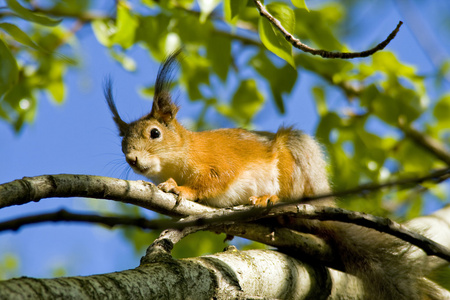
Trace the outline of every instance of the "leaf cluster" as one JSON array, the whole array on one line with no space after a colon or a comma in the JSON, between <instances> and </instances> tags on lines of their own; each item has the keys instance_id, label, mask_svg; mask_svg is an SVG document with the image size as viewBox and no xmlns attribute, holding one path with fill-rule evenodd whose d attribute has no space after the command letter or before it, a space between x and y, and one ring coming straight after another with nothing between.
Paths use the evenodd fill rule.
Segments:
<instances>
[{"instance_id":1,"label":"leaf cluster","mask_svg":"<svg viewBox=\"0 0 450 300\"><path fill-rule=\"evenodd\" d=\"M73 47L77 31L84 26L91 26L98 42L106 47L110 55L128 71L134 71L139 66L129 54L133 47L143 47L153 59L160 61L170 52L182 45L185 58L180 61L179 85L184 89L190 101L201 103L204 107L195 127L202 129L210 126L208 116L220 115L232 121L236 126L252 128L254 119L264 106L272 104L280 114L285 113L289 98L295 86L303 84L301 79L304 74L313 75L314 83L309 89L314 98L319 120L316 131L316 138L325 145L329 159L331 177L335 190L341 190L369 182L377 183L389 178L398 179L404 176L421 175L446 165L430 149L410 137L405 129L414 128L422 135L437 141L444 149L450 145L450 94L438 86L446 85L446 63L432 74L421 74L416 68L401 61L396 53L385 50L363 60L350 61L325 59L301 53L290 44L273 24L261 17L252 0L167 0L117 1L112 5L103 8L103 14L93 13L94 1L52 1L44 8L33 2L23 4L16 0L6 0L7 8L0 11L0 118L10 123L16 131L34 119L41 90L47 93L57 102L63 102L65 97L64 73L77 61ZM348 51L350 47L344 43L341 29L353 6L347 7L344 2L333 1L308 9L302 0L278 2L271 1L264 6L293 36L314 47L334 51ZM422 212L425 199L448 199L448 192L441 185L424 185L408 190L394 190L389 193L381 192L365 200L341 199L344 205L354 210L364 210L381 215L396 213L409 217L416 216ZM148 86L144 92L151 94L154 87Z\"/></svg>"}]
</instances>

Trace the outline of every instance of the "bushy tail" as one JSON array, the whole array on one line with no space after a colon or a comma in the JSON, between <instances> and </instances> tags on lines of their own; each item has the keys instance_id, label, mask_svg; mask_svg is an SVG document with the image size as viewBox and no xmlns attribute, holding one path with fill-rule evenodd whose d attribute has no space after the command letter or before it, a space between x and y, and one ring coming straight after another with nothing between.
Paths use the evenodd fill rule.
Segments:
<instances>
[{"instance_id":1,"label":"bushy tail","mask_svg":"<svg viewBox=\"0 0 450 300\"><path fill-rule=\"evenodd\" d=\"M412 249L404 242L390 235L356 225L329 221L323 222L314 221L316 234L327 240L339 257L345 269L344 271L361 279L364 287L365 299L391 299L395 300L404 299L412 300L427 299L439 299L438 294L431 283L424 278L426 271L426 261L414 259L409 255Z\"/></svg>"}]
</instances>

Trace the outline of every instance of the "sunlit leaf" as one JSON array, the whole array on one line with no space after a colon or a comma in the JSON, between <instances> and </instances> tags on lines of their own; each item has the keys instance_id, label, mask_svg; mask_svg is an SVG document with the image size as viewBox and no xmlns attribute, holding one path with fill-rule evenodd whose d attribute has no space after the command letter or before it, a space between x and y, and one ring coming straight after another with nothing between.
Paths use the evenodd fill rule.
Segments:
<instances>
[{"instance_id":1,"label":"sunlit leaf","mask_svg":"<svg viewBox=\"0 0 450 300\"><path fill-rule=\"evenodd\" d=\"M112 57L122 65L125 70L131 71L131 72L136 70L136 63L132 57L128 56L124 53L123 52L119 52L112 50L111 49L110 53Z\"/></svg>"},{"instance_id":2,"label":"sunlit leaf","mask_svg":"<svg viewBox=\"0 0 450 300\"><path fill-rule=\"evenodd\" d=\"M281 113L285 113L285 108L283 98L283 94L290 93L297 79L297 72L288 64L286 64L281 68L274 65L274 64L267 56L265 51L260 51L251 61L251 65L256 69L261 76L269 82L273 98L277 107Z\"/></svg>"},{"instance_id":3,"label":"sunlit leaf","mask_svg":"<svg viewBox=\"0 0 450 300\"><path fill-rule=\"evenodd\" d=\"M263 96L259 91L256 84L256 81L252 79L243 80L238 88L235 93L229 106L223 104L217 106L218 111L224 115L234 120L241 126L245 127L249 125L252 119L255 115L262 107L265 100Z\"/></svg>"},{"instance_id":4,"label":"sunlit leaf","mask_svg":"<svg viewBox=\"0 0 450 300\"><path fill-rule=\"evenodd\" d=\"M259 20L259 25L258 29L261 40L266 48L289 63L294 69L296 68L292 53L292 45L286 40L281 32L276 28L265 18L262 16ZM279 3L271 3L265 7L283 26L288 32L293 32L295 21L294 13L290 7L285 4Z\"/></svg>"},{"instance_id":5,"label":"sunlit leaf","mask_svg":"<svg viewBox=\"0 0 450 300\"><path fill-rule=\"evenodd\" d=\"M91 22L92 29L98 41L99 42L103 45L107 47L111 47L113 43L111 39L115 33L116 32L116 28L113 22L109 20L95 20Z\"/></svg>"},{"instance_id":6,"label":"sunlit leaf","mask_svg":"<svg viewBox=\"0 0 450 300\"><path fill-rule=\"evenodd\" d=\"M395 54L391 52L387 51L380 51L372 55L373 67L380 71L381 71L399 76L410 77L415 76L415 68L399 61Z\"/></svg>"},{"instance_id":7,"label":"sunlit leaf","mask_svg":"<svg viewBox=\"0 0 450 300\"><path fill-rule=\"evenodd\" d=\"M18 16L26 20L47 26L55 26L59 24L62 20L63 19L55 19L39 14L27 9L19 4L18 1L14 0L6 0L6 2L8 6L8 8L15 12Z\"/></svg>"},{"instance_id":8,"label":"sunlit leaf","mask_svg":"<svg viewBox=\"0 0 450 300\"><path fill-rule=\"evenodd\" d=\"M189 95L189 99L193 101L197 100L204 99L203 95L200 90L200 85L209 85L210 81L209 82L210 74L211 70L210 63L207 59L201 56L191 55L189 59L185 59L181 60L181 75L179 80L186 89Z\"/></svg>"},{"instance_id":9,"label":"sunlit leaf","mask_svg":"<svg viewBox=\"0 0 450 300\"><path fill-rule=\"evenodd\" d=\"M171 18L164 14L160 14L156 16L139 16L139 25L136 29L135 36L135 41L139 42L149 49L154 57L161 62L167 55L166 44L168 33L168 28Z\"/></svg>"},{"instance_id":10,"label":"sunlit leaf","mask_svg":"<svg viewBox=\"0 0 450 300\"><path fill-rule=\"evenodd\" d=\"M91 0L66 0L62 1L57 1L55 7L54 5L53 10L63 13L68 13L73 14L80 13L88 9L90 5Z\"/></svg>"},{"instance_id":11,"label":"sunlit leaf","mask_svg":"<svg viewBox=\"0 0 450 300\"><path fill-rule=\"evenodd\" d=\"M47 89L48 91L52 96L54 100L58 103L62 103L65 97L65 87L63 79L63 77L65 69L64 65L60 63L54 63L48 75L49 80L49 84L47 85Z\"/></svg>"},{"instance_id":12,"label":"sunlit leaf","mask_svg":"<svg viewBox=\"0 0 450 300\"><path fill-rule=\"evenodd\" d=\"M434 117L436 118L440 127L449 129L450 127L450 94L447 94L439 100L434 109L433 112Z\"/></svg>"},{"instance_id":13,"label":"sunlit leaf","mask_svg":"<svg viewBox=\"0 0 450 300\"><path fill-rule=\"evenodd\" d=\"M305 0L291 0L291 1L294 5L295 6L298 8L305 9L306 11L310 11L309 10L305 2Z\"/></svg>"},{"instance_id":14,"label":"sunlit leaf","mask_svg":"<svg viewBox=\"0 0 450 300\"><path fill-rule=\"evenodd\" d=\"M186 237L176 244L172 252L172 255L177 258L194 257L207 254L214 253L221 251L228 245L224 242L225 238L225 234L218 234L210 232L197 232Z\"/></svg>"},{"instance_id":15,"label":"sunlit leaf","mask_svg":"<svg viewBox=\"0 0 450 300\"><path fill-rule=\"evenodd\" d=\"M40 51L47 52L49 52L44 49L38 45L23 31L20 28L13 24L9 23L0 23L0 29L4 30L6 32L18 42L34 49Z\"/></svg>"},{"instance_id":16,"label":"sunlit leaf","mask_svg":"<svg viewBox=\"0 0 450 300\"><path fill-rule=\"evenodd\" d=\"M117 7L117 12L116 31L112 38L112 43L120 45L125 49L130 48L134 44L135 34L137 28L139 24L138 23L137 17L132 14L129 7L121 2L120 1Z\"/></svg>"},{"instance_id":17,"label":"sunlit leaf","mask_svg":"<svg viewBox=\"0 0 450 300\"><path fill-rule=\"evenodd\" d=\"M187 14L183 12L178 12L176 16L176 25L174 29L179 36L183 44L188 44L203 45L208 38L210 37L214 27L210 20L207 20L201 23L198 17L191 14Z\"/></svg>"},{"instance_id":18,"label":"sunlit leaf","mask_svg":"<svg viewBox=\"0 0 450 300\"><path fill-rule=\"evenodd\" d=\"M207 18L211 13L217 6L221 1L222 0L199 0L198 2L200 9L200 21L201 23L205 22Z\"/></svg>"},{"instance_id":19,"label":"sunlit leaf","mask_svg":"<svg viewBox=\"0 0 450 300\"><path fill-rule=\"evenodd\" d=\"M325 89L321 86L314 86L312 90L314 98L316 102L317 110L319 115L321 116L325 115L328 111L327 105L325 99Z\"/></svg>"},{"instance_id":20,"label":"sunlit leaf","mask_svg":"<svg viewBox=\"0 0 450 300\"><path fill-rule=\"evenodd\" d=\"M247 4L248 0L225 0L223 5L225 18L227 21L232 22L245 8Z\"/></svg>"},{"instance_id":21,"label":"sunlit leaf","mask_svg":"<svg viewBox=\"0 0 450 300\"><path fill-rule=\"evenodd\" d=\"M0 66L1 64L0 73L0 97L10 88L17 83L18 79L18 66L16 61L10 50L0 37Z\"/></svg>"},{"instance_id":22,"label":"sunlit leaf","mask_svg":"<svg viewBox=\"0 0 450 300\"><path fill-rule=\"evenodd\" d=\"M214 70L221 80L226 81L229 68L231 60L231 41L229 38L218 35L212 35L210 39L208 39L207 44L207 57L211 62L211 64Z\"/></svg>"}]
</instances>

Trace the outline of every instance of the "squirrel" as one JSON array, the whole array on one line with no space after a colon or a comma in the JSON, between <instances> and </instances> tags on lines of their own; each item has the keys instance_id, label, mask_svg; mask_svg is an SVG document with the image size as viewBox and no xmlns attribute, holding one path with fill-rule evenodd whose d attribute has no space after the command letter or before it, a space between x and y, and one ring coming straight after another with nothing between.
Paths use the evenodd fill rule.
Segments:
<instances>
[{"instance_id":1,"label":"squirrel","mask_svg":"<svg viewBox=\"0 0 450 300\"><path fill-rule=\"evenodd\" d=\"M122 139L122 150L128 163L135 172L152 180L162 191L174 193L181 199L196 201L212 207L228 207L245 204L264 206L276 202L294 202L303 197L318 195L329 194L331 190L326 169L325 157L321 147L315 139L304 133L291 127L282 127L275 133L237 129L220 129L193 133L181 125L175 118L179 108L171 99L170 88L173 70L177 63L178 50L168 56L158 70L152 107L150 113L131 123L124 122L120 117L113 98L111 81L106 81L104 88L105 97ZM421 277L423 268L409 260L400 251L405 244L386 234L358 226L333 221L299 220L297 226L306 232L315 234L329 242L339 254L345 271L360 278L364 286L365 299L435 299L431 285ZM330 197L311 201L308 204L336 206L335 200Z\"/></svg>"}]
</instances>

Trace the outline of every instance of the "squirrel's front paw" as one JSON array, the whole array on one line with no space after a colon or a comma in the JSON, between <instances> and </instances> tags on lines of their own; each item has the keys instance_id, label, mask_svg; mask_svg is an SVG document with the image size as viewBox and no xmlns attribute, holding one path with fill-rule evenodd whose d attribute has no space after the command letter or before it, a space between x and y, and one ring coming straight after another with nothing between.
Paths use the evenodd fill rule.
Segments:
<instances>
[{"instance_id":1,"label":"squirrel's front paw","mask_svg":"<svg viewBox=\"0 0 450 300\"><path fill-rule=\"evenodd\" d=\"M179 194L174 191L176 187L179 187L173 178L169 178L168 180L164 182L159 184L157 187L163 191L166 192L171 192L177 194Z\"/></svg>"},{"instance_id":2,"label":"squirrel's front paw","mask_svg":"<svg viewBox=\"0 0 450 300\"><path fill-rule=\"evenodd\" d=\"M279 202L279 200L278 196L274 195L265 195L261 196L251 196L249 199L249 200L251 204L256 206L265 207L273 204Z\"/></svg>"},{"instance_id":3,"label":"squirrel's front paw","mask_svg":"<svg viewBox=\"0 0 450 300\"><path fill-rule=\"evenodd\" d=\"M157 186L159 188L163 191L165 192L169 192L177 195L179 200L180 199L187 200L196 199L196 195L193 190L188 187L182 186L178 186L174 179L171 178L166 181L162 183Z\"/></svg>"}]
</instances>

